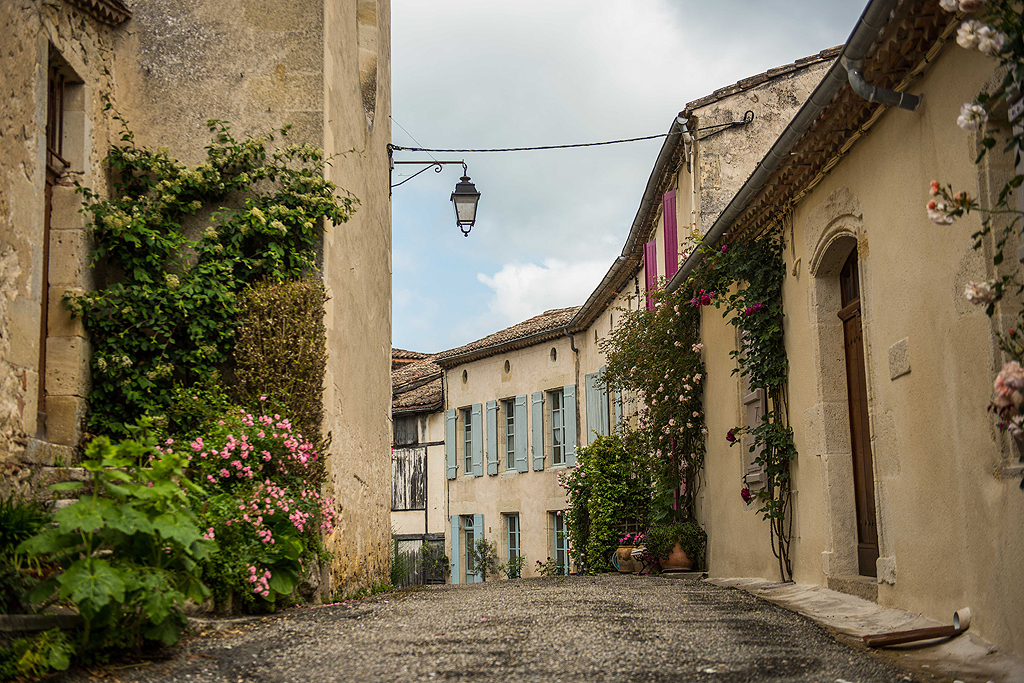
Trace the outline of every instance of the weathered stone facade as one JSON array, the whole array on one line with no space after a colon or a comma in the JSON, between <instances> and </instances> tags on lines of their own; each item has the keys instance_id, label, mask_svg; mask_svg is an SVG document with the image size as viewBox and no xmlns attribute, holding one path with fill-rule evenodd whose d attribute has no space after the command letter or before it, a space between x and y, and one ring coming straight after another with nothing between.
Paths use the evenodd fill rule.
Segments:
<instances>
[{"instance_id":1,"label":"weathered stone facade","mask_svg":"<svg viewBox=\"0 0 1024 683\"><path fill-rule=\"evenodd\" d=\"M261 0L189 0L175 4L113 0L7 0L1 2L0 103L0 464L4 467L0 496L37 490L47 476L39 467L74 463L88 405L90 343L82 326L64 311L63 294L95 287L94 272L88 265L89 235L74 182L104 194L109 182L101 163L110 144L120 138L120 125L104 109L104 96L129 123L139 145L166 146L184 163L196 163L209 141L208 119L229 120L236 136L257 135L291 124L290 141L312 143L337 156L328 170L329 179L361 200L355 215L346 225L327 227L322 250L322 270L331 300L327 306L329 360L325 388L326 429L335 437L329 458L330 494L339 502L342 517L330 545L335 552L333 590L349 591L384 578L388 559L390 468L388 446L390 323L390 212L386 146L389 140L388 116L390 112L389 0L300 0L284 3ZM61 161L47 154L47 115L56 111L50 145L59 145ZM64 82L51 96L48 83ZM47 182L47 159L55 169Z\"/></svg>"}]
</instances>

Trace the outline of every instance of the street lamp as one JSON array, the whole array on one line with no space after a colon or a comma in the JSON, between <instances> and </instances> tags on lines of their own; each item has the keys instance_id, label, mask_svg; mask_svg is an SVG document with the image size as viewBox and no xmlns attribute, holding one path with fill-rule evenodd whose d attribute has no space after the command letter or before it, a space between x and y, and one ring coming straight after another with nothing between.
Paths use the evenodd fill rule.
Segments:
<instances>
[{"instance_id":1,"label":"street lamp","mask_svg":"<svg viewBox=\"0 0 1024 683\"><path fill-rule=\"evenodd\" d=\"M426 166L411 176L396 184L390 185L392 189L405 183L431 168L438 174L442 171L444 165L459 164L463 165L463 175L451 195L451 200L455 209L457 224L464 236L468 236L475 222L480 193L476 189L468 175L468 167L464 161L394 161L393 156L393 150L402 148L389 144L388 149L391 172L396 164L412 164Z\"/></svg>"},{"instance_id":2,"label":"street lamp","mask_svg":"<svg viewBox=\"0 0 1024 683\"><path fill-rule=\"evenodd\" d=\"M467 175L463 175L451 196L451 200L455 208L457 223L466 238L475 222L480 194ZM464 167L464 174L468 171Z\"/></svg>"}]
</instances>

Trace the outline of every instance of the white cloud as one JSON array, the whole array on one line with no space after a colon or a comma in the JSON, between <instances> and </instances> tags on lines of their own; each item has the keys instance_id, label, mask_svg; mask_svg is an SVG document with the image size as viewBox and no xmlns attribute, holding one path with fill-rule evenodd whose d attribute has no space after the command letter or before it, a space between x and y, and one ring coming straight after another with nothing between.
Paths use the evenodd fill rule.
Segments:
<instances>
[{"instance_id":1,"label":"white cloud","mask_svg":"<svg viewBox=\"0 0 1024 683\"><path fill-rule=\"evenodd\" d=\"M484 330L481 336L527 319L550 309L581 305L591 293L608 269L609 263L605 261L587 261L571 263L552 258L544 260L542 265L530 263L515 263L505 264L500 271L491 276L481 273L476 278L494 292L488 303L488 312L473 322L473 327L479 327Z\"/></svg>"}]
</instances>

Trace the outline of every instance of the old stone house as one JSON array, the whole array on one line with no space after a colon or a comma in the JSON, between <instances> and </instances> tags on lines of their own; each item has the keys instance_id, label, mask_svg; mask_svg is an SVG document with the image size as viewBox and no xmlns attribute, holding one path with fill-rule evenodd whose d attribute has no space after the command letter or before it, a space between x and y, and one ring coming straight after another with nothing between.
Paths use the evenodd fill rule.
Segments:
<instances>
[{"instance_id":1,"label":"old stone house","mask_svg":"<svg viewBox=\"0 0 1024 683\"><path fill-rule=\"evenodd\" d=\"M1018 447L997 429L986 408L992 397L992 381L1004 361L994 337L1014 321L1018 300L1001 303L992 319L963 297L967 282L994 278L992 241L975 251L971 235L982 227L976 213L947 225L932 224L926 213L930 181L948 182L989 206L1013 170L1013 160L996 152L975 166L980 134L961 130L956 123L961 106L997 82L994 60L953 41L961 19L921 0L872 0L827 75L728 203L699 225L704 244L714 248L773 229L785 235L784 332L788 360L788 414L798 453L791 466L793 496L791 557L795 582L830 587L947 623L955 609L972 607L972 630L1001 649L1024 653L1024 533L1018 521L1024 513ZM761 485L746 449L728 448L726 430L752 422L747 391L733 371L741 340L717 309L708 308L701 315L707 370L705 400L709 438L705 469L704 517L709 537L708 566L712 577L779 577L765 521L739 494L741 486ZM848 69L860 66L870 86L924 98L908 110L867 101L851 85ZM994 111L988 125L1004 133L1011 129L1005 109ZM697 252L668 285L676 288L701 260Z\"/></svg>"},{"instance_id":2,"label":"old stone house","mask_svg":"<svg viewBox=\"0 0 1024 683\"><path fill-rule=\"evenodd\" d=\"M390 105L390 12L388 0L302 0L286 3L240 0L158 3L129 0L6 0L0 4L0 90L0 439L4 496L39 485L40 467L74 462L89 389L90 340L61 304L63 292L91 289L94 275L88 266L89 237L73 181L105 193L109 182L101 161L120 131L102 105L104 96L132 124L139 145L168 146L184 163L196 163L209 139L207 119L227 119L239 135L259 134L291 123L294 141L315 144L331 154L355 151L334 159L327 178L359 198L358 212L346 226L328 226L322 243L322 273L330 298L326 312L329 358L324 390L326 425L336 447L329 460L330 484L342 512L331 546L335 553L333 580L338 591L379 580L387 569L389 467L386 450L389 437L390 287L390 217L387 151Z\"/></svg>"},{"instance_id":3,"label":"old stone house","mask_svg":"<svg viewBox=\"0 0 1024 683\"><path fill-rule=\"evenodd\" d=\"M624 311L648 304L644 293L675 275L688 244L689 231L719 212L820 79L838 52L838 47L738 82L692 103L672 123L620 255L582 306L550 311L456 349L441 353L433 360L444 369L445 440L447 464L448 546L452 565L452 583L473 582L480 578L469 566L468 546L480 538L495 542L501 563L521 554L527 561L523 576L535 575L535 562L552 558L564 570L570 570L561 514L566 505L564 490L558 485L557 472L575 464L576 447L613 431L622 420L630 420L638 407L629 396L608 392L600 380L605 360L600 345Z\"/></svg>"}]
</instances>

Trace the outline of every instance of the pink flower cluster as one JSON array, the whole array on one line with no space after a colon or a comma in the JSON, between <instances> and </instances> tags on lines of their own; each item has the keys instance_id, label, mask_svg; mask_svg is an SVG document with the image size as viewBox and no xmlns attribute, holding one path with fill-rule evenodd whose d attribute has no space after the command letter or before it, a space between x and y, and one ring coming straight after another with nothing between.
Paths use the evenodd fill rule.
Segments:
<instances>
[{"instance_id":1,"label":"pink flower cluster","mask_svg":"<svg viewBox=\"0 0 1024 683\"><path fill-rule=\"evenodd\" d=\"M716 294L715 292L701 289L699 294L689 300L692 306L697 307L707 306L711 304Z\"/></svg>"},{"instance_id":2,"label":"pink flower cluster","mask_svg":"<svg viewBox=\"0 0 1024 683\"><path fill-rule=\"evenodd\" d=\"M250 574L249 581L255 584L253 592L264 597L268 597L270 593L269 581L272 576L270 570L265 570L262 575L257 574L257 570L255 566L250 566L249 569Z\"/></svg>"},{"instance_id":3,"label":"pink flower cluster","mask_svg":"<svg viewBox=\"0 0 1024 683\"><path fill-rule=\"evenodd\" d=\"M645 535L639 531L634 534L628 533L619 539L619 546L642 546Z\"/></svg>"},{"instance_id":4,"label":"pink flower cluster","mask_svg":"<svg viewBox=\"0 0 1024 683\"><path fill-rule=\"evenodd\" d=\"M744 315L749 316L759 312L765 308L765 306L762 302L758 302L751 306L744 308Z\"/></svg>"}]
</instances>

